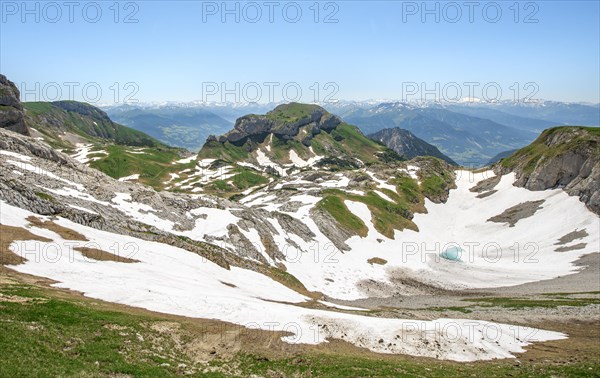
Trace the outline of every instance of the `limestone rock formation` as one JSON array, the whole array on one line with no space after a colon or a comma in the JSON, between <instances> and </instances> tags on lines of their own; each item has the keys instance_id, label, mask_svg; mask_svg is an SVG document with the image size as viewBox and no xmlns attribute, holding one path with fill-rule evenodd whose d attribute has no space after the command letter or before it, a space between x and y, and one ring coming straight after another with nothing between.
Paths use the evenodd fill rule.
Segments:
<instances>
[{"instance_id":1,"label":"limestone rock formation","mask_svg":"<svg viewBox=\"0 0 600 378\"><path fill-rule=\"evenodd\" d=\"M595 214L600 214L600 129L581 127L560 127L544 131L536 141L507 158L502 160L495 167L497 173L505 174L511 171L515 172L516 178L515 185L532 190L544 190L552 188L562 188L571 195L578 196Z\"/></svg>"},{"instance_id":2,"label":"limestone rock formation","mask_svg":"<svg viewBox=\"0 0 600 378\"><path fill-rule=\"evenodd\" d=\"M208 141L212 141L216 140L222 143L227 141L234 144L242 144L249 138L263 136L270 133L283 139L290 139L298 134L300 129L305 126L311 126L311 133L307 136L305 144L310 145L310 136L316 135L322 131L329 131L333 129L342 122L340 118L329 113L319 106L311 106L310 111L299 115L296 119L283 118L281 115L285 113L288 114L291 107L300 105L291 103L279 106L265 115L247 115L242 117L237 120L233 129L220 137L210 136ZM306 106L302 108L305 110Z\"/></svg>"},{"instance_id":3,"label":"limestone rock formation","mask_svg":"<svg viewBox=\"0 0 600 378\"><path fill-rule=\"evenodd\" d=\"M20 92L14 83L7 79L4 75L0 74L0 127L9 130L25 135L30 135L29 130L24 121L24 112L20 100Z\"/></svg>"}]
</instances>

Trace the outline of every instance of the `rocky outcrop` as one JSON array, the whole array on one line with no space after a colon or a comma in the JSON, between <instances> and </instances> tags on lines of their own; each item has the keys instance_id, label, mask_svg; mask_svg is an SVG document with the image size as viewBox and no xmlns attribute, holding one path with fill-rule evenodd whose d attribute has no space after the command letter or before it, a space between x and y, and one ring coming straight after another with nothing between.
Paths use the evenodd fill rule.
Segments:
<instances>
[{"instance_id":1,"label":"rocky outcrop","mask_svg":"<svg viewBox=\"0 0 600 378\"><path fill-rule=\"evenodd\" d=\"M4 75L0 74L0 128L2 128L25 135L30 135L30 132L24 121L24 112L20 100L20 92L14 83L7 79Z\"/></svg>"},{"instance_id":2,"label":"rocky outcrop","mask_svg":"<svg viewBox=\"0 0 600 378\"><path fill-rule=\"evenodd\" d=\"M315 207L310 210L310 216L318 227L320 232L328 238L339 251L349 251L350 247L346 244L346 240L355 235L355 234L340 226L340 224L326 211L317 207Z\"/></svg>"},{"instance_id":3,"label":"rocky outcrop","mask_svg":"<svg viewBox=\"0 0 600 378\"><path fill-rule=\"evenodd\" d=\"M575 127L562 127L546 130L535 142L502 161L494 167L496 173L504 174L513 171L516 177L514 185L537 191L556 188L562 188L570 195L577 196L593 211L600 216L600 133L591 128Z\"/></svg>"},{"instance_id":4,"label":"rocky outcrop","mask_svg":"<svg viewBox=\"0 0 600 378\"><path fill-rule=\"evenodd\" d=\"M233 130L218 138L219 142L223 143L227 141L234 143L244 140L251 136L256 135L266 134L270 133L274 126L274 121L269 120L265 116L249 115L237 119Z\"/></svg>"},{"instance_id":5,"label":"rocky outcrop","mask_svg":"<svg viewBox=\"0 0 600 378\"><path fill-rule=\"evenodd\" d=\"M440 159L426 156L424 157L417 157L411 161L419 167L417 174L420 181L423 195L434 203L445 203L448 199L450 190L456 188L456 174L453 166Z\"/></svg>"},{"instance_id":6,"label":"rocky outcrop","mask_svg":"<svg viewBox=\"0 0 600 378\"><path fill-rule=\"evenodd\" d=\"M529 174L519 174L515 185L524 187L531 190L543 190L551 188L562 187L565 191L571 195L578 196L591 210L600 215L600 161L597 157L593 158L581 151L572 151L548 161L542 164Z\"/></svg>"},{"instance_id":7,"label":"rocky outcrop","mask_svg":"<svg viewBox=\"0 0 600 378\"><path fill-rule=\"evenodd\" d=\"M410 159L420 156L431 156L439 158L447 162L452 165L458 165L452 159L440 152L438 148L417 137L409 131L397 127L395 128L384 129L372 134L368 135L368 137L383 144L405 158Z\"/></svg>"},{"instance_id":8,"label":"rocky outcrop","mask_svg":"<svg viewBox=\"0 0 600 378\"><path fill-rule=\"evenodd\" d=\"M258 249L260 249L260 246L254 244L243 234L242 234L237 225L233 224L229 224L227 228L229 238L228 242L235 247L239 255L245 258L249 258L257 261L263 264L268 264L267 260L264 257Z\"/></svg>"},{"instance_id":9,"label":"rocky outcrop","mask_svg":"<svg viewBox=\"0 0 600 378\"><path fill-rule=\"evenodd\" d=\"M532 201L528 201L520 203L505 210L500 214L492 217L487 220L488 222L505 223L509 225L509 227L514 227L516 223L522 219L530 217L534 215L538 210L542 208L542 204L546 201L542 199L543 200Z\"/></svg>"},{"instance_id":10,"label":"rocky outcrop","mask_svg":"<svg viewBox=\"0 0 600 378\"><path fill-rule=\"evenodd\" d=\"M235 144L243 144L248 138L266 136L272 134L284 140L290 139L299 134L301 128L306 127L311 131L303 140L303 144L309 146L311 137L323 131L331 131L342 122L340 118L329 113L321 107L311 105L310 110L296 118L283 117L279 116L291 106L301 106L298 104L287 104L281 105L265 115L248 115L238 118L233 129L227 133L218 137L211 135L207 140L208 142L215 141L222 143L229 142Z\"/></svg>"}]
</instances>

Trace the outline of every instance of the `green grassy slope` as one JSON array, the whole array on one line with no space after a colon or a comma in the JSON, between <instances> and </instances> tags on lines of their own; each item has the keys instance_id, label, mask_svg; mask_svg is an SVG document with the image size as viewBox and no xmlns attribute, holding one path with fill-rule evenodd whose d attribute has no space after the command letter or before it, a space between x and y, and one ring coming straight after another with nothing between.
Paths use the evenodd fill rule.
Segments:
<instances>
[{"instance_id":1,"label":"green grassy slope","mask_svg":"<svg viewBox=\"0 0 600 378\"><path fill-rule=\"evenodd\" d=\"M103 148L109 155L98 155L101 159L90 162L90 167L97 169L116 179L137 174L141 175L139 181L143 183L151 186L158 190L163 189L163 184L168 178L170 173L194 167L195 161L184 164L172 164L172 162L180 158L179 151L175 149L163 147L149 147L139 151L134 151L126 146L116 145L108 145Z\"/></svg>"},{"instance_id":2,"label":"green grassy slope","mask_svg":"<svg viewBox=\"0 0 600 378\"><path fill-rule=\"evenodd\" d=\"M26 114L26 123L31 127L39 131L49 143L58 146L68 147L69 143L62 138L62 132L70 132L90 141L106 140L117 144L141 147L156 147L165 145L144 133L115 123L101 110L89 104L73 101L60 101L51 103L45 102L30 102L23 103Z\"/></svg>"}]
</instances>

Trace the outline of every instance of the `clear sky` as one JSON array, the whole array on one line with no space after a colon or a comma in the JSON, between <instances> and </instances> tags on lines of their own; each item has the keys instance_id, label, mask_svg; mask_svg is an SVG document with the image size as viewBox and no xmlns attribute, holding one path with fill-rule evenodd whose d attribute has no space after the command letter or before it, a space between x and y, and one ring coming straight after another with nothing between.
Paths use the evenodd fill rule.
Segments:
<instances>
[{"instance_id":1,"label":"clear sky","mask_svg":"<svg viewBox=\"0 0 600 378\"><path fill-rule=\"evenodd\" d=\"M263 102L296 99L298 90L302 92L302 101L337 99L361 100L477 97L496 98L498 89L505 100L530 96L549 100L600 102L599 1L473 2L340 1L324 2L304 1L292 2L267 1L247 2L165 1L29 2L1 0L0 71L22 88L24 100L84 99L90 102L226 100Z\"/></svg>"}]
</instances>

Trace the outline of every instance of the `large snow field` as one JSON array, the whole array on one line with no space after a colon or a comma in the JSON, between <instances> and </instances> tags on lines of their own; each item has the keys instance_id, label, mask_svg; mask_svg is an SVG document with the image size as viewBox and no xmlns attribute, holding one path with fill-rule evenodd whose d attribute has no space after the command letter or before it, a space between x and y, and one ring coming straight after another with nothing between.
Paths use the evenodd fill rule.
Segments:
<instances>
[{"instance_id":1,"label":"large snow field","mask_svg":"<svg viewBox=\"0 0 600 378\"><path fill-rule=\"evenodd\" d=\"M364 204L347 202L348 209L363 219L369 228L368 236L362 238L356 235L345 241L351 250L342 252L321 232L309 212L321 198L302 190L288 199L301 204L297 211L284 211L303 222L316 236L307 241L294 234L286 232L275 218L267 219L279 232L272 237L282 253L287 257L284 263L288 271L302 282L308 290L321 292L333 298L349 300L370 296L361 283L371 280L387 286L399 276L450 289L486 288L508 286L549 279L574 273L579 269L574 263L584 254L597 252L600 244L600 219L575 197L570 196L562 190L531 191L513 186L514 174L504 175L495 188L498 192L483 198L477 198L478 194L468 190L478 182L494 175L491 171L477 173L457 171L457 189L452 189L446 203L436 204L426 200L427 214L415 214L413 220L420 230L396 231L393 240L378 233L370 222L371 214ZM162 218L160 213L148 205L132 201L130 194L118 193L108 202L97 200L80 184L59 177L33 165L28 157L14 153L2 154L20 161L5 160L16 168L52 178L67 185L62 189L47 189L52 193L72 197L117 209L136 220L166 231L204 242L206 236L217 237L227 236L227 225L239 223L240 219L230 209L197 208L190 211L187 217L196 216L194 229L184 231L178 230L174 221ZM541 208L531 217L520 219L512 228L506 223L488 222L489 219L520 203L542 199ZM275 195L266 190L261 190L248 196L241 201L247 208L260 207L269 211L279 211L284 202L278 202ZM575 230L585 231L587 235L562 246L566 250L579 244L579 248L557 253L558 239ZM457 245L464 252L459 261L450 261L439 256L451 245ZM250 230L243 232L263 253L266 249L250 225ZM339 174L331 182L332 186L346 186L349 178ZM368 259L379 258L388 261L385 265L369 264ZM378 179L379 186L383 188L388 184ZM329 186L330 182L326 181L318 185ZM223 242L225 248L235 248Z\"/></svg>"},{"instance_id":2,"label":"large snow field","mask_svg":"<svg viewBox=\"0 0 600 378\"><path fill-rule=\"evenodd\" d=\"M574 273L579 269L573 264L581 255L597 252L600 244L600 219L575 197L570 196L562 190L531 191L513 186L514 174L504 175L496 188L497 192L485 198L477 198L478 194L468 190L478 182L495 174L490 171L476 174L460 170L457 174L457 190L451 190L446 204L435 204L426 199L427 214L416 214L413 220L419 228L418 232L410 230L396 231L394 240L388 239L371 229L367 238L354 237L347 242L352 248L352 253L344 254L342 259L353 260L346 265L359 265L361 258L380 257L390 262L385 266L408 269L421 277L447 288L484 288L516 285L528 282L543 280ZM501 214L507 209L525 201L545 200L541 207L533 216L521 219L512 227L505 223L488 222L489 218ZM585 243L583 248L566 252L557 252L559 238L575 230L586 230L588 235L566 245ZM465 251L458 262L447 260L439 256L450 245L458 245Z\"/></svg>"},{"instance_id":3,"label":"large snow field","mask_svg":"<svg viewBox=\"0 0 600 378\"><path fill-rule=\"evenodd\" d=\"M565 338L563 334L523 327L465 319L441 319L430 321L380 318L299 307L293 304L309 300L303 296L261 274L238 268L226 270L195 254L167 245L101 231L58 218L54 222L83 234L89 242L66 241L52 231L31 226L30 232L53 239L55 242L17 241L10 246L11 250L27 259L25 263L10 267L20 272L49 278L58 282L54 286L79 291L90 297L148 309L154 311L192 317L217 319L253 328L289 332L282 339L287 342L315 344L325 342L330 338L340 338L360 347L383 353L402 353L463 361L511 357L513 353L523 352L523 347L532 342ZM28 225L26 218L35 214L0 201L0 223L21 228ZM86 246L138 260L135 264L90 260L74 250L75 246Z\"/></svg>"},{"instance_id":4,"label":"large snow field","mask_svg":"<svg viewBox=\"0 0 600 378\"><path fill-rule=\"evenodd\" d=\"M289 200L303 203L297 211L288 213L305 223L316 236L308 242L279 228L280 235L273 236L281 251L288 258L284 262L288 271L300 280L309 290L318 291L335 298L350 300L368 296L357 284L368 279L388 283L394 274L405 274L431 284L451 289L486 288L516 285L575 273L579 268L573 263L584 254L597 252L600 241L600 220L575 197L570 196L561 190L531 191L513 186L514 174L504 175L492 196L477 198L478 193L468 190L478 182L494 175L491 171L474 174L467 171L457 171L457 189L451 190L447 203L436 204L426 199L427 214L416 214L413 220L419 228L418 232L410 230L396 231L394 240L379 234L370 221L371 215L366 205L346 201L347 208L362 219L370 229L366 238L355 236L346 241L351 250L342 252L321 232L310 215L310 210L321 198L300 192ZM209 218L196 220L196 226L193 230L184 232L173 231L173 222L162 220L143 205L125 201L118 195L113 200L125 212L136 219L162 229L200 240L206 235L225 236L227 225L240 220L227 210L197 209L194 214L211 213ZM512 227L505 223L488 222L489 219L520 203L544 199L541 208L533 216L521 219ZM248 207L259 206L270 211L277 211L281 205L274 203L275 195L258 192L247 197L243 202ZM565 252L556 252L558 239L574 230L586 230L588 235L565 246L586 243L583 248ZM465 251L458 262L444 259L439 255L453 244ZM370 264L366 261L376 257L388 260L386 265ZM260 250L261 241L253 237ZM290 245L285 239L292 239L295 245Z\"/></svg>"},{"instance_id":5,"label":"large snow field","mask_svg":"<svg viewBox=\"0 0 600 378\"><path fill-rule=\"evenodd\" d=\"M289 199L306 203L295 213L289 213L304 222L317 236L309 243L294 239L301 251L287 244L285 253L289 258L285 263L289 272L302 281L308 289L322 292L332 297L350 300L369 296L356 285L366 279L389 283L391 276L402 274L420 281L450 289L487 288L516 285L576 273L579 268L573 263L584 254L597 252L600 244L600 219L575 197L570 196L560 189L535 192L513 186L514 178L512 174L503 176L496 187L497 193L484 198L477 198L478 194L468 190L478 182L494 175L491 171L476 174L466 171L457 171L457 189L451 191L446 204L436 204L426 199L427 214L416 214L413 220L419 228L418 232L410 230L396 231L394 240L379 234L370 221L371 215L365 204L346 201L348 209L364 220L369 229L368 237L355 236L346 241L352 251L341 252L323 235L309 215L309 210L320 198L304 194ZM487 220L520 203L542 199L545 201L533 216L521 219L512 227L505 223L488 222ZM576 230L586 230L588 235L565 246L586 243L583 248L565 252L556 252L558 238ZM445 259L440 256L445 249L454 245L464 250L458 262ZM367 260L377 257L387 260L386 265L368 264ZM266 197L256 197L245 204L264 205Z\"/></svg>"}]
</instances>

